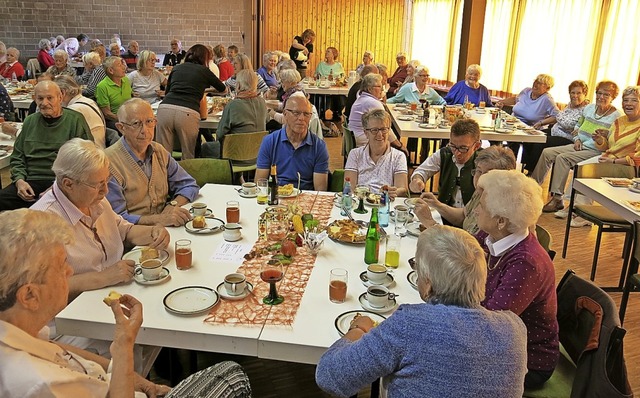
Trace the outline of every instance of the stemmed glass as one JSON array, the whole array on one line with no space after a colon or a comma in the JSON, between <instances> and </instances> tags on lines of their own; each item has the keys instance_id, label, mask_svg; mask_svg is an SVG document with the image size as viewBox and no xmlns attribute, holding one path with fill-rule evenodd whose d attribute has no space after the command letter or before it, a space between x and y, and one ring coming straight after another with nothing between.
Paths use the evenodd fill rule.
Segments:
<instances>
[{"instance_id":1,"label":"stemmed glass","mask_svg":"<svg viewBox=\"0 0 640 398\"><path fill-rule=\"evenodd\" d=\"M355 189L356 194L359 199L359 203L357 209L354 210L354 212L360 214L364 214L369 213L367 212L369 211L364 208L364 199L365 197L370 191L369 187L365 185L358 185Z\"/></svg>"},{"instance_id":2,"label":"stemmed glass","mask_svg":"<svg viewBox=\"0 0 640 398\"><path fill-rule=\"evenodd\" d=\"M268 260L263 266L261 270L260 276L263 281L270 284L269 294L263 298L263 303L269 305L276 305L281 304L285 299L281 296L277 294L276 283L283 279L283 267L281 262L277 260Z\"/></svg>"}]
</instances>

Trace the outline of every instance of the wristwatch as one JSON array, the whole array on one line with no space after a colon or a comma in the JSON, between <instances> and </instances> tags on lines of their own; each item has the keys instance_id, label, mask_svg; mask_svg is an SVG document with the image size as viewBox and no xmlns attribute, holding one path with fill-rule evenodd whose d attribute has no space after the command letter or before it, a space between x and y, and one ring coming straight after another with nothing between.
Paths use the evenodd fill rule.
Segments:
<instances>
[{"instance_id":1,"label":"wristwatch","mask_svg":"<svg viewBox=\"0 0 640 398\"><path fill-rule=\"evenodd\" d=\"M175 200L173 200L169 202L166 204L169 205L176 207L178 206L178 202Z\"/></svg>"}]
</instances>

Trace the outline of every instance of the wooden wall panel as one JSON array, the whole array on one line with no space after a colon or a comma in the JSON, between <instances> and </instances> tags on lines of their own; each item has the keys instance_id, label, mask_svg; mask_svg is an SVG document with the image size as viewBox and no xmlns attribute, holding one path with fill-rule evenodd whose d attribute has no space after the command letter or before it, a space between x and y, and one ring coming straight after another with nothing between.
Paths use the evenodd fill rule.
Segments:
<instances>
[{"instance_id":1,"label":"wooden wall panel","mask_svg":"<svg viewBox=\"0 0 640 398\"><path fill-rule=\"evenodd\" d=\"M347 71L355 69L362 61L362 55L365 50L371 50L375 56L375 62L386 64L392 74L396 67L395 56L397 52L408 49L401 49L404 21L405 0L264 0L264 38L261 48L262 52L273 50L288 51L294 36L299 35L308 27L316 32L316 39L314 43L314 53L310 62L310 70L314 71L318 63L323 60L326 47L335 46L340 53L339 60Z\"/></svg>"}]
</instances>

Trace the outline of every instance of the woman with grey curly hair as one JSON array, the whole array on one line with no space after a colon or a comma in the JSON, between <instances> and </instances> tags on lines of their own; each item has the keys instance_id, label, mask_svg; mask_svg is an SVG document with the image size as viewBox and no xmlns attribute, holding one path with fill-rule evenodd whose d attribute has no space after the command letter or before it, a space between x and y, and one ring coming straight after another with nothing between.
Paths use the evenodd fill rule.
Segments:
<instances>
[{"instance_id":1,"label":"woman with grey curly hair","mask_svg":"<svg viewBox=\"0 0 640 398\"><path fill-rule=\"evenodd\" d=\"M548 254L528 228L536 223L541 213L543 205L541 188L534 180L515 170L492 170L480 177L477 188L481 193L480 203L476 208L477 221L480 231L475 237L486 252L488 273L486 291L486 296L482 303L485 308L492 310L510 310L520 316L527 328L528 373L525 378L525 388L534 388L543 384L551 377L559 358L558 322L556 318L557 302L555 287L555 272L553 264Z\"/></svg>"},{"instance_id":2,"label":"woman with grey curly hair","mask_svg":"<svg viewBox=\"0 0 640 398\"><path fill-rule=\"evenodd\" d=\"M45 71L56 63L50 53L51 49L51 44L49 39L41 39L38 45L40 49L37 56L38 63L39 61L41 71Z\"/></svg>"},{"instance_id":3,"label":"woman with grey curly hair","mask_svg":"<svg viewBox=\"0 0 640 398\"><path fill-rule=\"evenodd\" d=\"M510 311L489 311L479 305L485 294L487 268L481 247L471 235L459 229L446 226L434 226L423 232L418 239L416 254L417 289L424 304L403 304L386 320L375 327L369 316L356 316L345 335L333 344L320 359L316 372L316 382L324 390L336 396L351 396L376 379L383 377L388 398L415 396L478 396L521 397L524 390L523 382L526 371L526 330L521 320Z\"/></svg>"}]
</instances>

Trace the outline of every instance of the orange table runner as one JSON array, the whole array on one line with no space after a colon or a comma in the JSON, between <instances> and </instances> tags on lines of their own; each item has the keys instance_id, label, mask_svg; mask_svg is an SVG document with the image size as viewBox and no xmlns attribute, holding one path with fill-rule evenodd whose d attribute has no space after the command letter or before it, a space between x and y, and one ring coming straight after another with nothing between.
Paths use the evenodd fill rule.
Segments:
<instances>
[{"instance_id":1,"label":"orange table runner","mask_svg":"<svg viewBox=\"0 0 640 398\"><path fill-rule=\"evenodd\" d=\"M265 261L269 260L271 255L257 257L244 261L237 271L244 274L248 282L253 283L254 291L246 299L235 301L223 300L215 307L211 311L205 321L210 323L249 326L264 324L269 317L269 324L288 326L292 325L314 265L316 257L308 252L307 247L299 247L290 265L284 267L284 276L277 286L279 294L283 296L285 301L281 304L273 306L263 304L261 299L269 293L269 284L261 280L260 275L261 268ZM327 226L333 205L333 196L314 193L303 193L295 198L281 199L281 204L285 205L295 203L302 208L303 214L310 213L318 220L321 226ZM252 249L258 252L262 249L277 242L257 240Z\"/></svg>"}]
</instances>

